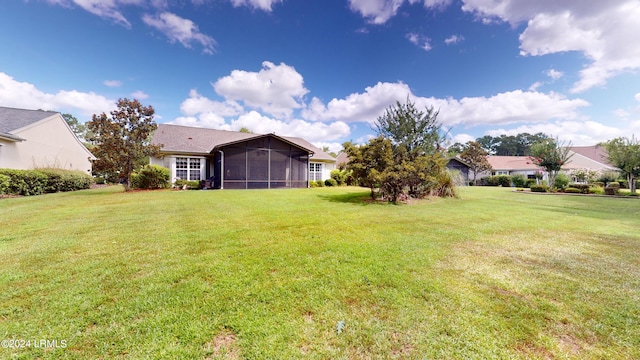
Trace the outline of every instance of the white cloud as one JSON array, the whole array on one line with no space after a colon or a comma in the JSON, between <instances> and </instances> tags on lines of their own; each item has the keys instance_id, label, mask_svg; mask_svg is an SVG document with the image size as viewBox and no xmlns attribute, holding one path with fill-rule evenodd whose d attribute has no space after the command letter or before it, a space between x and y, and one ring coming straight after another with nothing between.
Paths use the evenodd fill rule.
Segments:
<instances>
[{"instance_id":1,"label":"white cloud","mask_svg":"<svg viewBox=\"0 0 640 360\"><path fill-rule=\"evenodd\" d=\"M501 93L488 98L484 97L466 97L458 100L451 98L444 99L419 97L414 96L409 87L402 83L379 83L372 87L367 87L364 93L351 94L344 99L332 99L326 106L319 98L313 98L309 106L302 113L303 118L311 120L337 120L349 122L355 122L359 121L373 123L390 105L394 105L396 101L405 102L408 95L420 110L431 106L440 110L439 119L446 126L461 125L468 126L505 124L521 122L545 122L552 119L575 119L579 117L578 109L590 105L583 99L569 99L558 93L546 93L519 90Z\"/></svg>"},{"instance_id":2,"label":"white cloud","mask_svg":"<svg viewBox=\"0 0 640 360\"><path fill-rule=\"evenodd\" d=\"M320 122L310 122L298 119L288 122L277 120L263 115L255 111L251 111L240 116L235 120L231 122L231 129L236 130L245 127L256 133L274 133L277 135L301 137L311 142L329 141L341 138L350 135L350 129L348 125L340 120L329 124Z\"/></svg>"},{"instance_id":3,"label":"white cloud","mask_svg":"<svg viewBox=\"0 0 640 360\"><path fill-rule=\"evenodd\" d=\"M61 90L54 94L46 93L40 90L30 83L17 81L5 73L0 72L0 99L2 99L2 106L30 109L36 109L51 110L65 112L69 112L79 117L84 117L88 120L93 114L98 114L104 112L108 113L115 108L115 101L93 92L82 92L75 90Z\"/></svg>"},{"instance_id":4,"label":"white cloud","mask_svg":"<svg viewBox=\"0 0 640 360\"><path fill-rule=\"evenodd\" d=\"M134 98L139 100L143 100L149 98L149 95L144 92L140 90L134 92L130 95Z\"/></svg>"},{"instance_id":5,"label":"white cloud","mask_svg":"<svg viewBox=\"0 0 640 360\"><path fill-rule=\"evenodd\" d=\"M302 113L303 118L313 120L337 120L351 122L364 122L373 123L384 111L388 107L396 103L396 101L405 101L411 93L410 89L406 84L400 83L383 83L379 82L375 86L366 88L364 93L351 94L344 99L333 99L325 106L319 98L313 98L309 106Z\"/></svg>"},{"instance_id":6,"label":"white cloud","mask_svg":"<svg viewBox=\"0 0 640 360\"><path fill-rule=\"evenodd\" d=\"M303 96L309 92L304 86L303 77L292 67L283 63L277 65L264 60L262 69L258 72L250 72L242 70L233 70L230 75L218 79L213 85L215 92L231 101L241 101L247 106L261 110L274 116L290 117L294 109L298 109L304 107Z\"/></svg>"},{"instance_id":7,"label":"white cloud","mask_svg":"<svg viewBox=\"0 0 640 360\"><path fill-rule=\"evenodd\" d=\"M430 43L431 39L422 35L415 33L408 33L405 37L413 44L421 48L426 51L428 51L432 49L432 47Z\"/></svg>"},{"instance_id":8,"label":"white cloud","mask_svg":"<svg viewBox=\"0 0 640 360\"><path fill-rule=\"evenodd\" d=\"M223 130L232 130L230 125L227 124L224 118L212 112L205 112L207 113L202 113L197 116L193 116L179 117L168 123L172 124L189 126L198 127L211 128Z\"/></svg>"},{"instance_id":9,"label":"white cloud","mask_svg":"<svg viewBox=\"0 0 640 360\"><path fill-rule=\"evenodd\" d=\"M545 74L552 79L555 80L559 79L564 76L564 73L556 70L554 69L550 69L546 71Z\"/></svg>"},{"instance_id":10,"label":"white cloud","mask_svg":"<svg viewBox=\"0 0 640 360\"><path fill-rule=\"evenodd\" d=\"M282 0L230 0L234 7L247 6L256 9L265 10L263 11L271 12L274 4L282 2Z\"/></svg>"},{"instance_id":11,"label":"white cloud","mask_svg":"<svg viewBox=\"0 0 640 360\"><path fill-rule=\"evenodd\" d=\"M480 17L505 21L514 25L527 21L526 30L520 36L520 46L522 55L537 56L572 51L582 52L590 61L580 73L580 79L574 85L571 91L575 93L606 84L607 80L623 72L634 71L640 68L640 29L640 4L637 0L585 1L566 1L544 0L540 1L512 0L499 2L491 0L464 0L463 10L475 13Z\"/></svg>"},{"instance_id":12,"label":"white cloud","mask_svg":"<svg viewBox=\"0 0 640 360\"><path fill-rule=\"evenodd\" d=\"M118 87L122 86L122 82L118 80L106 80L102 83L106 86L109 87Z\"/></svg>"},{"instance_id":13,"label":"white cloud","mask_svg":"<svg viewBox=\"0 0 640 360\"><path fill-rule=\"evenodd\" d=\"M131 24L124 16L118 8L122 5L134 4L139 5L145 1L139 0L46 0L48 3L65 7L70 7L74 4L91 13L100 17L109 19L127 28L131 28Z\"/></svg>"},{"instance_id":14,"label":"white cloud","mask_svg":"<svg viewBox=\"0 0 640 360\"><path fill-rule=\"evenodd\" d=\"M445 44L449 45L458 43L463 41L464 39L464 37L460 35L453 35L445 39Z\"/></svg>"},{"instance_id":15,"label":"white cloud","mask_svg":"<svg viewBox=\"0 0 640 360\"><path fill-rule=\"evenodd\" d=\"M194 89L192 89L189 94L189 98L182 102L180 108L183 114L191 116L201 113L207 113L207 112L219 114L221 116L233 116L241 114L244 110L241 105L234 101L219 102L211 100L201 95Z\"/></svg>"},{"instance_id":16,"label":"white cloud","mask_svg":"<svg viewBox=\"0 0 640 360\"><path fill-rule=\"evenodd\" d=\"M529 91L535 92L541 86L545 84L539 81L534 83L529 87Z\"/></svg>"},{"instance_id":17,"label":"white cloud","mask_svg":"<svg viewBox=\"0 0 640 360\"><path fill-rule=\"evenodd\" d=\"M349 0L349 5L351 10L358 13L370 23L377 24L385 24L391 17L395 16L399 8L406 2L410 4L421 3L423 4L425 8L441 8L446 6L451 3L451 0Z\"/></svg>"},{"instance_id":18,"label":"white cloud","mask_svg":"<svg viewBox=\"0 0 640 360\"><path fill-rule=\"evenodd\" d=\"M201 45L204 53L213 54L216 41L211 37L200 32L198 26L192 21L168 12L163 12L155 16L146 14L141 18L145 24L152 27L165 34L171 43L178 42L187 48L191 48L193 43L197 43Z\"/></svg>"},{"instance_id":19,"label":"white cloud","mask_svg":"<svg viewBox=\"0 0 640 360\"><path fill-rule=\"evenodd\" d=\"M637 93L634 97L636 101L640 102L640 93Z\"/></svg>"}]
</instances>

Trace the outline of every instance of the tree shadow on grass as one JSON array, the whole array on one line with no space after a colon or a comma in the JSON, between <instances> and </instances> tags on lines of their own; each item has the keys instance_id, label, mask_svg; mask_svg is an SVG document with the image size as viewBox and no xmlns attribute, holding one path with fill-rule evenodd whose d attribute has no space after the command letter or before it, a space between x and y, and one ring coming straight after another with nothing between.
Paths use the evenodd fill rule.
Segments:
<instances>
[{"instance_id":1,"label":"tree shadow on grass","mask_svg":"<svg viewBox=\"0 0 640 360\"><path fill-rule=\"evenodd\" d=\"M348 203L360 205L364 206L369 205L395 205L389 202L383 201L372 200L370 194L361 192L356 192L354 193L332 194L319 194L317 195L320 199L332 202L343 203Z\"/></svg>"}]
</instances>

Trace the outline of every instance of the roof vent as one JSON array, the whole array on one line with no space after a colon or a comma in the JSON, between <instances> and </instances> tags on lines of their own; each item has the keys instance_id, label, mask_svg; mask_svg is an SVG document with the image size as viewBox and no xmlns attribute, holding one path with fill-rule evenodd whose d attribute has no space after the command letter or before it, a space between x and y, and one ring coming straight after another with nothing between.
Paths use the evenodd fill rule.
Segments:
<instances>
[{"instance_id":1,"label":"roof vent","mask_svg":"<svg viewBox=\"0 0 640 360\"><path fill-rule=\"evenodd\" d=\"M188 137L188 140L192 140L193 138L192 137Z\"/></svg>"}]
</instances>

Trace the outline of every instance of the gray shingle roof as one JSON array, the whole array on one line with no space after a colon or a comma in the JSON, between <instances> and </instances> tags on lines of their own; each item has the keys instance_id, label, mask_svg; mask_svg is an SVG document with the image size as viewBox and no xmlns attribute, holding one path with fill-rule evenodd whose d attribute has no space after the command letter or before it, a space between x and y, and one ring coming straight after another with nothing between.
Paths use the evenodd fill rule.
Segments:
<instances>
[{"instance_id":1,"label":"gray shingle roof","mask_svg":"<svg viewBox=\"0 0 640 360\"><path fill-rule=\"evenodd\" d=\"M58 112L37 110L29 110L4 107L0 107L0 134L16 137L11 133L14 131L54 115Z\"/></svg>"},{"instance_id":2,"label":"gray shingle roof","mask_svg":"<svg viewBox=\"0 0 640 360\"><path fill-rule=\"evenodd\" d=\"M153 136L151 143L157 145L162 144L162 152L171 153L209 154L215 147L262 136L265 135L222 130L167 124L159 124L157 129ZM312 159L316 160L335 161L335 158L303 139L295 137L276 136L314 153Z\"/></svg>"}]
</instances>

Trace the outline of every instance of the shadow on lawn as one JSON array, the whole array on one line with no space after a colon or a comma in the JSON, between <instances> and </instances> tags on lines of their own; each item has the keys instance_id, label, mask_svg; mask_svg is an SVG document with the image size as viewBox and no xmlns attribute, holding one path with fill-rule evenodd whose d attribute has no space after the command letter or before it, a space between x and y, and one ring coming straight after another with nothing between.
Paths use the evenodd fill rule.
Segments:
<instances>
[{"instance_id":1,"label":"shadow on lawn","mask_svg":"<svg viewBox=\"0 0 640 360\"><path fill-rule=\"evenodd\" d=\"M393 203L388 202L384 201L380 201L372 200L370 195L368 193L356 192L357 193L335 194L319 194L317 195L320 199L332 202L344 203L348 203L360 205L364 206L367 205L393 205Z\"/></svg>"}]
</instances>

